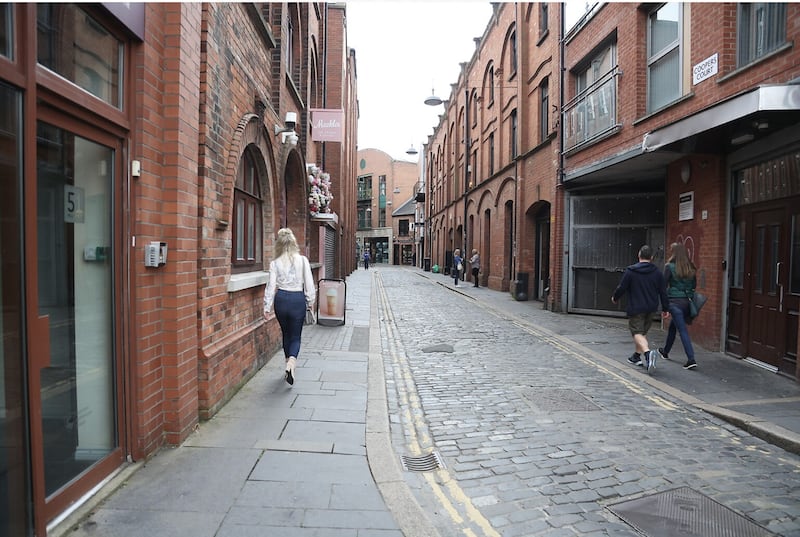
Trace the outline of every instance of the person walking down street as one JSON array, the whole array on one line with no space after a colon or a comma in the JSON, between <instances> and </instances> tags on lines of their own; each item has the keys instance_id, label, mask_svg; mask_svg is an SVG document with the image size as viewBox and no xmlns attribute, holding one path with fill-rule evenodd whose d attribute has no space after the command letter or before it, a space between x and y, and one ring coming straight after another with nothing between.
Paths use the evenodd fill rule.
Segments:
<instances>
[{"instance_id":1,"label":"person walking down street","mask_svg":"<svg viewBox=\"0 0 800 537\"><path fill-rule=\"evenodd\" d=\"M313 309L316 298L316 290L308 258L299 253L299 248L293 232L287 228L283 228L278 231L275 246L275 257L270 263L268 284L265 290L263 310L265 319L277 318L282 334L283 349L286 363L285 370L285 379L288 384L294 385L296 361L299 354L302 332L307 309Z\"/></svg>"},{"instance_id":2,"label":"person walking down street","mask_svg":"<svg viewBox=\"0 0 800 537\"><path fill-rule=\"evenodd\" d=\"M460 249L455 249L453 256L453 264L452 273L454 276L454 285L458 285L460 274L463 269L463 258L462 260Z\"/></svg>"},{"instance_id":3,"label":"person walking down street","mask_svg":"<svg viewBox=\"0 0 800 537\"><path fill-rule=\"evenodd\" d=\"M363 256L364 269L366 270L369 269L370 255L369 250L365 249Z\"/></svg>"},{"instance_id":4,"label":"person walking down street","mask_svg":"<svg viewBox=\"0 0 800 537\"><path fill-rule=\"evenodd\" d=\"M687 361L683 367L688 370L696 368L696 364L693 347L687 326L692 320L689 314L689 299L694 297L696 285L696 268L689 258L685 246L681 243L673 243L670 248L670 256L664 270L664 277L666 282L669 305L668 309L670 320L667 337L664 346L658 349L659 354L666 359L669 359L669 354L678 333L686 355Z\"/></svg>"},{"instance_id":5,"label":"person walking down street","mask_svg":"<svg viewBox=\"0 0 800 537\"><path fill-rule=\"evenodd\" d=\"M616 304L623 295L628 295L626 310L629 327L635 346L635 352L627 359L631 364L645 367L648 374L652 374L656 366L657 350L650 350L647 335L660 302L662 309L662 317L667 317L669 304L664 277L660 270L652 263L653 254L650 246L643 244L638 253L638 262L626 268L620 281L611 298L612 303Z\"/></svg>"},{"instance_id":6,"label":"person walking down street","mask_svg":"<svg viewBox=\"0 0 800 537\"><path fill-rule=\"evenodd\" d=\"M473 249L472 254L469 260L470 265L474 283L474 287L479 287L480 260L480 257L477 249Z\"/></svg>"}]
</instances>

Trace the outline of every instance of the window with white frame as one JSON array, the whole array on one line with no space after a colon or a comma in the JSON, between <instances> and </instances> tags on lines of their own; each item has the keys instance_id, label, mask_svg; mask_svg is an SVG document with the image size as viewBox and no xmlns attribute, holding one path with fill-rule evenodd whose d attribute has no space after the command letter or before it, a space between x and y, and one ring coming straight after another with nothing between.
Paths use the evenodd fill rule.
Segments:
<instances>
[{"instance_id":1,"label":"window with white frame","mask_svg":"<svg viewBox=\"0 0 800 537\"><path fill-rule=\"evenodd\" d=\"M260 180L253 149L247 148L241 157L237 174L234 192L233 222L235 223L233 231L233 250L232 261L235 269L245 270L261 268L260 264L262 260L262 216L263 204L260 192Z\"/></svg>"},{"instance_id":2,"label":"window with white frame","mask_svg":"<svg viewBox=\"0 0 800 537\"><path fill-rule=\"evenodd\" d=\"M786 3L765 3L756 2L752 3L738 3L737 59L738 67L746 65L774 51L786 42Z\"/></svg>"},{"instance_id":3,"label":"window with white frame","mask_svg":"<svg viewBox=\"0 0 800 537\"><path fill-rule=\"evenodd\" d=\"M647 66L648 100L647 107L649 113L660 109L679 98L681 94L681 78L682 50L681 43L682 3L671 2L662 5L649 13L647 32Z\"/></svg>"}]
</instances>

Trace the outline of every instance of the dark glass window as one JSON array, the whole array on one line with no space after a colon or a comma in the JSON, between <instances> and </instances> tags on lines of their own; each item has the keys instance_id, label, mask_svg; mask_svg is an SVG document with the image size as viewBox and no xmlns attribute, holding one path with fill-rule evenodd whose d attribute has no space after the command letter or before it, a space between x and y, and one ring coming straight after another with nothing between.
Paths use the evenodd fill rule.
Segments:
<instances>
[{"instance_id":1,"label":"dark glass window","mask_svg":"<svg viewBox=\"0 0 800 537\"><path fill-rule=\"evenodd\" d=\"M260 192L259 177L253 150L248 149L243 154L239 165L234 194L233 265L238 268L258 268L262 260L262 201Z\"/></svg>"},{"instance_id":2,"label":"dark glass window","mask_svg":"<svg viewBox=\"0 0 800 537\"><path fill-rule=\"evenodd\" d=\"M13 59L13 6L9 3L0 3L0 55Z\"/></svg>"},{"instance_id":3,"label":"dark glass window","mask_svg":"<svg viewBox=\"0 0 800 537\"><path fill-rule=\"evenodd\" d=\"M737 58L739 66L746 65L773 51L785 43L786 39L786 3L757 3L739 3L738 8L738 34L737 39L738 51Z\"/></svg>"},{"instance_id":4,"label":"dark glass window","mask_svg":"<svg viewBox=\"0 0 800 537\"><path fill-rule=\"evenodd\" d=\"M43 4L37 4L37 26L38 36L37 57L39 63L100 99L120 109L122 101L122 72L123 44L119 41L94 19L75 4Z\"/></svg>"}]
</instances>

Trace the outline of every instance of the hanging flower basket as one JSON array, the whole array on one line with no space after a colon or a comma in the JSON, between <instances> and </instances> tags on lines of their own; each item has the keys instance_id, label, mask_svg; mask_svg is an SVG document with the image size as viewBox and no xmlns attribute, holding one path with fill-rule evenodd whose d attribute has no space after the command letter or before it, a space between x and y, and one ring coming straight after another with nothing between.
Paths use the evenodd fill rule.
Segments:
<instances>
[{"instance_id":1,"label":"hanging flower basket","mask_svg":"<svg viewBox=\"0 0 800 537\"><path fill-rule=\"evenodd\" d=\"M314 165L310 165L308 169L309 173L308 177L309 187L308 204L311 217L324 213L331 213L330 204L333 198L330 188L331 183L329 174L323 171L318 167Z\"/></svg>"}]
</instances>

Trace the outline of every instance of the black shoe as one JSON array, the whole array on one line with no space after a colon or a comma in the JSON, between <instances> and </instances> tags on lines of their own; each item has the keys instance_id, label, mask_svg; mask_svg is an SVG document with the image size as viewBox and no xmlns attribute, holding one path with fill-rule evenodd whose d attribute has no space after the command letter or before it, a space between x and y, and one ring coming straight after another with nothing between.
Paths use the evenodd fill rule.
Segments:
<instances>
[{"instance_id":1,"label":"black shoe","mask_svg":"<svg viewBox=\"0 0 800 537\"><path fill-rule=\"evenodd\" d=\"M635 353L626 359L633 365L640 366L644 365L640 355Z\"/></svg>"},{"instance_id":2,"label":"black shoe","mask_svg":"<svg viewBox=\"0 0 800 537\"><path fill-rule=\"evenodd\" d=\"M693 360L689 360L691 361L687 361L683 368L688 370L693 369L697 367L697 363Z\"/></svg>"},{"instance_id":3,"label":"black shoe","mask_svg":"<svg viewBox=\"0 0 800 537\"><path fill-rule=\"evenodd\" d=\"M663 358L666 360L669 360L669 357L667 352L665 352L663 348L657 348L658 352L661 356Z\"/></svg>"}]
</instances>

